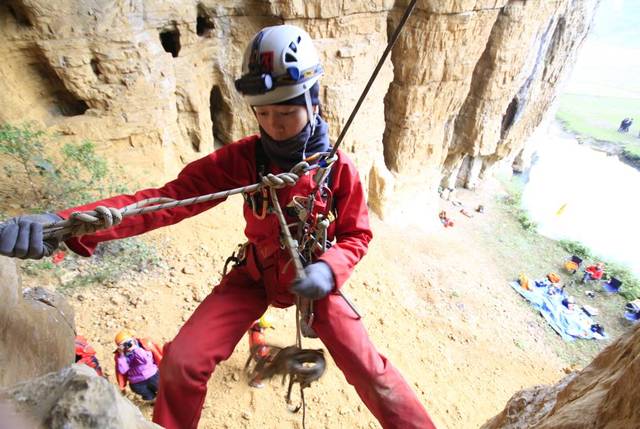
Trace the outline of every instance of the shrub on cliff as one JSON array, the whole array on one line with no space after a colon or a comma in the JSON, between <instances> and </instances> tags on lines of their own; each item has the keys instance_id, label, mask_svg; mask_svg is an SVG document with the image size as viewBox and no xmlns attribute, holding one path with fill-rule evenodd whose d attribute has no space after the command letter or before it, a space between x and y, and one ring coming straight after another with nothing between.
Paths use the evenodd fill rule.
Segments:
<instances>
[{"instance_id":1,"label":"shrub on cliff","mask_svg":"<svg viewBox=\"0 0 640 429\"><path fill-rule=\"evenodd\" d=\"M96 153L94 144L88 141L60 145L53 137L31 125L16 126L4 123L0 128L0 163L5 173L0 185L0 215L2 220L10 215L57 210L75 206L114 194L127 191L116 178L105 159ZM155 251L142 240L133 238L116 242L102 243L91 260L74 256L66 258L63 253L54 258L41 261L27 261L23 266L23 272L29 275L53 274L63 288L72 287L92 283L107 284L115 282L127 273L145 271L161 263Z\"/></svg>"}]
</instances>

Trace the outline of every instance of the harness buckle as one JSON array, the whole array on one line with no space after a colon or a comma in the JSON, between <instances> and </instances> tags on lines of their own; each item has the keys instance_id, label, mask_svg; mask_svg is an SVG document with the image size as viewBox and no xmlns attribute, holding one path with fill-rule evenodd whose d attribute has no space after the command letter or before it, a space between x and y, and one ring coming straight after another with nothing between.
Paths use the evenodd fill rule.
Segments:
<instances>
[{"instance_id":1,"label":"harness buckle","mask_svg":"<svg viewBox=\"0 0 640 429\"><path fill-rule=\"evenodd\" d=\"M222 275L225 276L227 273L228 265L233 262L232 268L234 268L245 264L247 255L247 249L249 242L238 244L236 249L232 253L226 260L223 269Z\"/></svg>"}]
</instances>

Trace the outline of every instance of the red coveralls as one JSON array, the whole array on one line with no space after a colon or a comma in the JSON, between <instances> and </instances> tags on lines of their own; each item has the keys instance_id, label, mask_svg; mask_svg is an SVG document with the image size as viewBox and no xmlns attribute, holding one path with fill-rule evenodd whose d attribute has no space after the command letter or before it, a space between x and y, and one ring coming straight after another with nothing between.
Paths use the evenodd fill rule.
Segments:
<instances>
[{"instance_id":1,"label":"red coveralls","mask_svg":"<svg viewBox=\"0 0 640 429\"><path fill-rule=\"evenodd\" d=\"M269 305L283 308L294 304L294 296L287 290L295 276L294 267L286 250L279 246L279 224L275 215L270 214L260 221L245 203L244 212L246 223L245 234L249 241L246 263L231 270L198 307L180 330L175 339L166 345L160 372L159 393L155 404L153 421L168 429L185 429L197 427L206 393L208 381L218 363L230 357L236 345L249 328L266 310ZM384 428L434 428L430 418L414 393L399 373L385 357L376 351L362 324L339 295L332 293L315 303L315 318L313 328L360 397ZM251 136L228 145L186 166L176 179L157 189L147 189L132 195L123 195L58 213L66 219L72 211L91 209L98 205L121 207L143 199L159 196L182 199L249 185L257 181L255 144L259 137ZM332 169L331 185L337 217L328 230L329 239L336 238L336 243L319 258L331 267L337 289L342 286L365 253L372 237L364 193L354 164L341 152ZM75 253L90 256L99 242L136 235L159 227L173 224L217 205L221 200L208 202L124 218L122 223L113 229L70 239L66 243ZM308 196L313 186L312 174L301 177L295 187L287 187L277 191L281 207L286 207L294 195ZM276 174L282 171L273 165L268 169Z\"/></svg>"}]
</instances>

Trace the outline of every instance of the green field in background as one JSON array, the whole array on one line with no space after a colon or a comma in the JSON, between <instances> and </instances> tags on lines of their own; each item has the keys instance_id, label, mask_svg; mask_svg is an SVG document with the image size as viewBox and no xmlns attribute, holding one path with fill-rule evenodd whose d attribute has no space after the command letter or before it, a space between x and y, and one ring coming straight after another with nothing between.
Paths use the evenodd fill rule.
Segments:
<instances>
[{"instance_id":1,"label":"green field in background","mask_svg":"<svg viewBox=\"0 0 640 429\"><path fill-rule=\"evenodd\" d=\"M618 143L624 146L626 152L640 157L640 99L593 96L589 95L564 94L559 97L559 106L557 114L557 118L567 130L584 137L604 141ZM617 130L621 122L626 116L635 119L628 133L619 133Z\"/></svg>"}]
</instances>

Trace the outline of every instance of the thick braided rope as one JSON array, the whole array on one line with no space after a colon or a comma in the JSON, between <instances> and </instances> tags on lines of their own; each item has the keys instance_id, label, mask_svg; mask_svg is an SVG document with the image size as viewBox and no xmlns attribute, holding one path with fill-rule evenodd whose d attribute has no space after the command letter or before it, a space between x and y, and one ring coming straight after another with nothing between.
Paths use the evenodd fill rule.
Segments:
<instances>
[{"instance_id":1,"label":"thick braided rope","mask_svg":"<svg viewBox=\"0 0 640 429\"><path fill-rule=\"evenodd\" d=\"M294 186L301 175L318 167L309 165L305 160L294 166L290 171L276 175L270 174L264 177L261 183L181 200L160 197L147 199L139 201L120 209L111 207L98 206L94 210L72 213L69 218L60 222L44 225L43 234L45 239L54 237L60 240L65 240L71 237L92 233L118 225L125 217L153 212L160 210L174 208L211 201L217 199L223 199L233 195L244 193L251 193L265 187L278 189L287 186Z\"/></svg>"}]
</instances>

